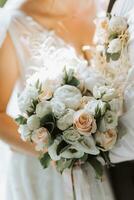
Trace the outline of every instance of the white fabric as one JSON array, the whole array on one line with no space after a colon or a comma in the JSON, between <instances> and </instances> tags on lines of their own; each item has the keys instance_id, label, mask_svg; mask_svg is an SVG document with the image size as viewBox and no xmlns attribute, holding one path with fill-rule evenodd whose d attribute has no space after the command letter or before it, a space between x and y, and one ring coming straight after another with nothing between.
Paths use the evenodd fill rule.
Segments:
<instances>
[{"instance_id":1,"label":"white fabric","mask_svg":"<svg viewBox=\"0 0 134 200\"><path fill-rule=\"evenodd\" d=\"M130 160L134 160L134 13L134 0L118 0L115 5L113 9L112 13L116 15L125 16L128 20L130 37L128 50L129 52L129 56L131 65L131 69L129 70L128 75L126 87L124 97L125 95L125 101L126 113L121 117L120 122L123 126L125 131L125 135L118 141L115 147L111 152L110 154L110 158L113 163L116 163Z\"/></svg>"},{"instance_id":2,"label":"white fabric","mask_svg":"<svg viewBox=\"0 0 134 200\"><path fill-rule=\"evenodd\" d=\"M74 49L66 44L60 39L52 32L45 30L39 25L30 17L26 16L21 12L15 12L15 16L12 20L12 22L9 20L3 28L3 36L1 40L1 45L3 39L5 36L7 28L7 24L11 23L9 29L9 31L16 49L17 54L20 62L21 78L19 84L17 82L15 93L12 98L8 106L8 114L14 117L18 114L18 109L16 99L17 93L22 91L26 81L26 77L31 75L37 68L42 67L46 67L46 74L44 74L44 77L50 76L51 77L56 76L60 73L61 69L65 66L66 62L69 62L71 66L87 65L86 61L85 61L77 56ZM73 200L72 193L72 186L70 178L70 171L65 173L62 177L57 171L51 167L45 170L43 170L38 160L35 158L17 153L11 152L10 158L8 162L7 182L6 191L6 198L2 199L3 200L62 200ZM88 167L89 173L84 177L83 174L76 170L74 175L75 180L77 180L76 189L79 193L78 200L113 200L110 188L106 181L103 183L95 178L95 174L91 173L91 169ZM86 188L82 190L80 189L86 184ZM83 196L84 190L87 195ZM88 190L90 187L90 191Z\"/></svg>"},{"instance_id":3,"label":"white fabric","mask_svg":"<svg viewBox=\"0 0 134 200\"><path fill-rule=\"evenodd\" d=\"M7 0L6 4L1 8L0 6L0 48L6 36L6 33L10 23L13 16L16 15L17 10L25 0Z\"/></svg>"}]
</instances>

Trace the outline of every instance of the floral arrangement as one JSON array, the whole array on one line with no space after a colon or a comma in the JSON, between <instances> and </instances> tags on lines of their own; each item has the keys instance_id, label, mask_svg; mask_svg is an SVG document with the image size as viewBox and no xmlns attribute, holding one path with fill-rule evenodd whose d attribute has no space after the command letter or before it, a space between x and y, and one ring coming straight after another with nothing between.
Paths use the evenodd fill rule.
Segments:
<instances>
[{"instance_id":1,"label":"floral arrangement","mask_svg":"<svg viewBox=\"0 0 134 200\"><path fill-rule=\"evenodd\" d=\"M116 89L111 87L108 83L96 82L91 89L90 81L86 81L93 78L90 72L86 71L87 80L81 78L79 70L65 69L56 80L43 80L42 75L43 74L42 70L33 75L28 81L25 89L21 95L20 95L18 100L21 113L16 120L19 125L19 132L23 141L29 141L35 144L35 149L41 152L40 161L44 168L47 168L52 161L55 161L56 168L62 173L66 168L70 168L76 165L81 165L89 162L94 168L98 177L102 176L104 160L108 164L109 161L108 156L108 151L114 147L118 137L118 121L119 117L122 113L122 101L119 97Z\"/></svg>"},{"instance_id":2,"label":"floral arrangement","mask_svg":"<svg viewBox=\"0 0 134 200\"><path fill-rule=\"evenodd\" d=\"M97 19L96 22L97 29L95 38L95 42L97 46L96 50L99 51L101 56L105 58L107 62L110 62L110 60L115 61L119 60L125 50L126 50L129 38L128 27L127 19L123 17L119 16L113 16L109 14L107 14L107 16L103 18Z\"/></svg>"}]
</instances>

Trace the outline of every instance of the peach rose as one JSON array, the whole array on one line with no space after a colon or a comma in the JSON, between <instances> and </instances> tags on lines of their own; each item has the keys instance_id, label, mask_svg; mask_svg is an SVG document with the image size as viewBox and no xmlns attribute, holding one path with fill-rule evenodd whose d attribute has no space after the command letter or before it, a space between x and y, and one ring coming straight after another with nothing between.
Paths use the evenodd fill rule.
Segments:
<instances>
[{"instance_id":1,"label":"peach rose","mask_svg":"<svg viewBox=\"0 0 134 200\"><path fill-rule=\"evenodd\" d=\"M53 92L50 90L44 90L39 96L40 101L47 100L51 99L53 95Z\"/></svg>"},{"instance_id":2,"label":"peach rose","mask_svg":"<svg viewBox=\"0 0 134 200\"><path fill-rule=\"evenodd\" d=\"M74 125L76 128L80 133L80 134L88 136L88 135L92 135L91 134L96 132L96 122L94 118L91 114L87 113L84 111L79 111L75 114L74 121Z\"/></svg>"},{"instance_id":3,"label":"peach rose","mask_svg":"<svg viewBox=\"0 0 134 200\"><path fill-rule=\"evenodd\" d=\"M116 130L112 129L110 129L105 132L100 132L98 131L95 135L96 142L99 146L102 151L107 151L113 148L113 147L116 142L117 138L117 134Z\"/></svg>"},{"instance_id":4,"label":"peach rose","mask_svg":"<svg viewBox=\"0 0 134 200\"><path fill-rule=\"evenodd\" d=\"M41 142L46 144L48 141L48 135L49 133L47 129L42 127L43 128L40 128L34 131L32 136L32 140L36 143L41 143Z\"/></svg>"}]
</instances>

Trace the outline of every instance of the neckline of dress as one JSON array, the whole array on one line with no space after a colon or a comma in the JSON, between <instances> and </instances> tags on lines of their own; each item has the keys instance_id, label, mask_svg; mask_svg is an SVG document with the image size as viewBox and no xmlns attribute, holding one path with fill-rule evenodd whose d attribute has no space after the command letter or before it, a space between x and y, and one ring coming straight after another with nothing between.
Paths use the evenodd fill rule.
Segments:
<instances>
[{"instance_id":1,"label":"neckline of dress","mask_svg":"<svg viewBox=\"0 0 134 200\"><path fill-rule=\"evenodd\" d=\"M61 37L57 34L56 33L54 29L48 29L48 28L44 26L40 23L34 18L31 16L27 14L23 11L19 9L18 11L17 9L17 13L21 16L23 16L27 18L28 20L28 17L31 21L32 22L40 29L45 33L46 32L49 34L47 35L52 35L52 33L54 37L55 37L60 41L66 46L72 48L76 54L78 58L81 58L85 60L86 61L87 61L82 54L78 54L78 53L74 46L69 43L68 43Z\"/></svg>"}]
</instances>

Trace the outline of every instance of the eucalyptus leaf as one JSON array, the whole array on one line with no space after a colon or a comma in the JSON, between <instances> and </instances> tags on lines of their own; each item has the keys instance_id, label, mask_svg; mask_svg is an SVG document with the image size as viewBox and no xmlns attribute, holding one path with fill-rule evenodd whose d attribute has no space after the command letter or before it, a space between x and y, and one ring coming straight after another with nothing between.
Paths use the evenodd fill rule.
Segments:
<instances>
[{"instance_id":1,"label":"eucalyptus leaf","mask_svg":"<svg viewBox=\"0 0 134 200\"><path fill-rule=\"evenodd\" d=\"M57 170L61 173L63 173L64 170L71 167L72 165L73 159L60 159L60 160L56 162Z\"/></svg>"},{"instance_id":2,"label":"eucalyptus leaf","mask_svg":"<svg viewBox=\"0 0 134 200\"><path fill-rule=\"evenodd\" d=\"M0 7L3 7L5 4L7 0L0 0Z\"/></svg>"},{"instance_id":3,"label":"eucalyptus leaf","mask_svg":"<svg viewBox=\"0 0 134 200\"><path fill-rule=\"evenodd\" d=\"M66 143L63 139L59 144L57 148L57 155L61 155L59 154L61 153L68 149L71 145Z\"/></svg>"},{"instance_id":4,"label":"eucalyptus leaf","mask_svg":"<svg viewBox=\"0 0 134 200\"><path fill-rule=\"evenodd\" d=\"M44 169L48 167L50 163L51 159L48 153L49 152L45 153L40 159L40 162Z\"/></svg>"},{"instance_id":5,"label":"eucalyptus leaf","mask_svg":"<svg viewBox=\"0 0 134 200\"><path fill-rule=\"evenodd\" d=\"M121 53L119 52L117 53L115 53L111 54L111 59L114 61L118 60L120 57Z\"/></svg>"},{"instance_id":6,"label":"eucalyptus leaf","mask_svg":"<svg viewBox=\"0 0 134 200\"><path fill-rule=\"evenodd\" d=\"M96 178L99 179L101 179L103 175L103 169L104 171L103 166L100 161L98 161L96 157L90 157L89 155L88 162L90 163L94 169L96 174Z\"/></svg>"},{"instance_id":7,"label":"eucalyptus leaf","mask_svg":"<svg viewBox=\"0 0 134 200\"><path fill-rule=\"evenodd\" d=\"M20 115L19 117L14 120L16 121L18 125L23 125L27 123L27 119L23 116Z\"/></svg>"}]
</instances>

